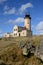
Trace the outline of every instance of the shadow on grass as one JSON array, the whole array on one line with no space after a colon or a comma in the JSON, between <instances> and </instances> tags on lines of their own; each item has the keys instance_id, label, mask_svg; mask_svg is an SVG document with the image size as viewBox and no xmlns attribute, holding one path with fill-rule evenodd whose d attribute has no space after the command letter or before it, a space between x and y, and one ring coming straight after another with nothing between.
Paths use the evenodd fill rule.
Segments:
<instances>
[{"instance_id":1,"label":"shadow on grass","mask_svg":"<svg viewBox=\"0 0 43 65\"><path fill-rule=\"evenodd\" d=\"M0 63L0 65L7 65L4 63Z\"/></svg>"}]
</instances>

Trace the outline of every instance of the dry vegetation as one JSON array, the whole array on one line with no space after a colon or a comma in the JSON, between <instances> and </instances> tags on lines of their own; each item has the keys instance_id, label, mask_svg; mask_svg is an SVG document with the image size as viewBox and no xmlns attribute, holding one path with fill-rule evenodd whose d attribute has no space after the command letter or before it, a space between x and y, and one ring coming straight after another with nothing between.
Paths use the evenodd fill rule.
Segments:
<instances>
[{"instance_id":1,"label":"dry vegetation","mask_svg":"<svg viewBox=\"0 0 43 65\"><path fill-rule=\"evenodd\" d=\"M43 65L43 62L42 62L34 56L32 55L28 57L26 57L22 55L22 51L18 46L18 45L21 40L25 42L26 41L31 41L33 45L34 43L35 46L39 45L41 40L43 40L43 36L35 36L31 38L26 37L12 38L5 39L7 38L0 39L0 65Z\"/></svg>"}]
</instances>

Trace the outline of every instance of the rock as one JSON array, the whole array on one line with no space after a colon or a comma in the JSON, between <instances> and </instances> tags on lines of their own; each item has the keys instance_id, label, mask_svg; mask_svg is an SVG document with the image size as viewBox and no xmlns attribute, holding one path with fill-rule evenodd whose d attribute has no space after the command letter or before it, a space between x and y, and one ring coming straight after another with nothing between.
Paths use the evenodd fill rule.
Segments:
<instances>
[{"instance_id":1,"label":"rock","mask_svg":"<svg viewBox=\"0 0 43 65\"><path fill-rule=\"evenodd\" d=\"M36 47L36 49L35 56L43 61L43 41L41 41L40 45Z\"/></svg>"},{"instance_id":2,"label":"rock","mask_svg":"<svg viewBox=\"0 0 43 65\"><path fill-rule=\"evenodd\" d=\"M35 52L35 48L32 44L31 42L27 41L21 41L19 44L19 46L22 50L23 55L27 55L26 56L30 53L34 53Z\"/></svg>"}]
</instances>

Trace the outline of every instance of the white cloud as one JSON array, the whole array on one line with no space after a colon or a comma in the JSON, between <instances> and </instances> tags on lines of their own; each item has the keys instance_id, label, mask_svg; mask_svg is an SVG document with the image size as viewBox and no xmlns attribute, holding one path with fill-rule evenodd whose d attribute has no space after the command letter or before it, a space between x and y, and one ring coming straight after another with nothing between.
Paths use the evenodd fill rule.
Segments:
<instances>
[{"instance_id":1,"label":"white cloud","mask_svg":"<svg viewBox=\"0 0 43 65\"><path fill-rule=\"evenodd\" d=\"M0 3L7 1L8 0L0 0Z\"/></svg>"},{"instance_id":2,"label":"white cloud","mask_svg":"<svg viewBox=\"0 0 43 65\"><path fill-rule=\"evenodd\" d=\"M43 21L42 21L38 23L36 27L36 30L41 31L39 30L43 30Z\"/></svg>"},{"instance_id":3,"label":"white cloud","mask_svg":"<svg viewBox=\"0 0 43 65\"><path fill-rule=\"evenodd\" d=\"M6 5L5 7L4 5L4 11L8 11L9 9L10 8Z\"/></svg>"},{"instance_id":4,"label":"white cloud","mask_svg":"<svg viewBox=\"0 0 43 65\"><path fill-rule=\"evenodd\" d=\"M0 34L0 38L3 37L3 34Z\"/></svg>"},{"instance_id":5,"label":"white cloud","mask_svg":"<svg viewBox=\"0 0 43 65\"><path fill-rule=\"evenodd\" d=\"M15 8L11 8L13 9L9 9L7 12L5 9L4 14L15 14L16 11ZM7 8L6 7L6 9L7 9Z\"/></svg>"},{"instance_id":6,"label":"white cloud","mask_svg":"<svg viewBox=\"0 0 43 65\"><path fill-rule=\"evenodd\" d=\"M1 35L2 31L0 28L0 33Z\"/></svg>"},{"instance_id":7,"label":"white cloud","mask_svg":"<svg viewBox=\"0 0 43 65\"><path fill-rule=\"evenodd\" d=\"M9 23L13 23L15 21L10 19L8 22Z\"/></svg>"},{"instance_id":8,"label":"white cloud","mask_svg":"<svg viewBox=\"0 0 43 65\"><path fill-rule=\"evenodd\" d=\"M0 31L0 37L4 36L3 35L1 28Z\"/></svg>"},{"instance_id":9,"label":"white cloud","mask_svg":"<svg viewBox=\"0 0 43 65\"><path fill-rule=\"evenodd\" d=\"M28 8L32 7L34 6L30 3L25 3L27 4L23 4L20 8L19 11L22 12L26 10Z\"/></svg>"},{"instance_id":10,"label":"white cloud","mask_svg":"<svg viewBox=\"0 0 43 65\"><path fill-rule=\"evenodd\" d=\"M24 18L20 18L20 17L16 19L15 22L23 22L24 20Z\"/></svg>"},{"instance_id":11,"label":"white cloud","mask_svg":"<svg viewBox=\"0 0 43 65\"><path fill-rule=\"evenodd\" d=\"M42 33L43 35L43 30L41 31L39 31L40 36Z\"/></svg>"},{"instance_id":12,"label":"white cloud","mask_svg":"<svg viewBox=\"0 0 43 65\"><path fill-rule=\"evenodd\" d=\"M33 25L31 25L32 30L35 26Z\"/></svg>"},{"instance_id":13,"label":"white cloud","mask_svg":"<svg viewBox=\"0 0 43 65\"><path fill-rule=\"evenodd\" d=\"M15 23L24 22L24 18L18 17L17 19L13 20L10 19L8 22L9 23Z\"/></svg>"},{"instance_id":14,"label":"white cloud","mask_svg":"<svg viewBox=\"0 0 43 65\"><path fill-rule=\"evenodd\" d=\"M13 7L10 9L11 8L6 5L4 8L4 14L16 14L14 13L19 14L20 12L20 14L27 10L27 8L30 8L34 6L30 3L28 3L21 5L21 6L18 10L14 7Z\"/></svg>"},{"instance_id":15,"label":"white cloud","mask_svg":"<svg viewBox=\"0 0 43 65\"><path fill-rule=\"evenodd\" d=\"M42 21L38 23L36 27L36 30L38 34L43 34L43 21Z\"/></svg>"}]
</instances>

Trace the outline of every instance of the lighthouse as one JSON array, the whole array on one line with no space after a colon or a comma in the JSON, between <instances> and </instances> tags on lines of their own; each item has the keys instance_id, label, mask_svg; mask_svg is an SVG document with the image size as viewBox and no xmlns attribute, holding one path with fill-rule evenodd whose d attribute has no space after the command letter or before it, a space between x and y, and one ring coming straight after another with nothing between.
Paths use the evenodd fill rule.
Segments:
<instances>
[{"instance_id":1,"label":"lighthouse","mask_svg":"<svg viewBox=\"0 0 43 65\"><path fill-rule=\"evenodd\" d=\"M31 18L29 14L26 14L24 18L24 28L25 26L27 30L31 30Z\"/></svg>"},{"instance_id":2,"label":"lighthouse","mask_svg":"<svg viewBox=\"0 0 43 65\"><path fill-rule=\"evenodd\" d=\"M22 27L23 26L19 26L15 25L13 28L13 32L9 34L8 33L3 36L6 37L18 37L22 36L31 37L32 36L31 25L31 18L29 14L26 14L24 18L24 26Z\"/></svg>"}]
</instances>

